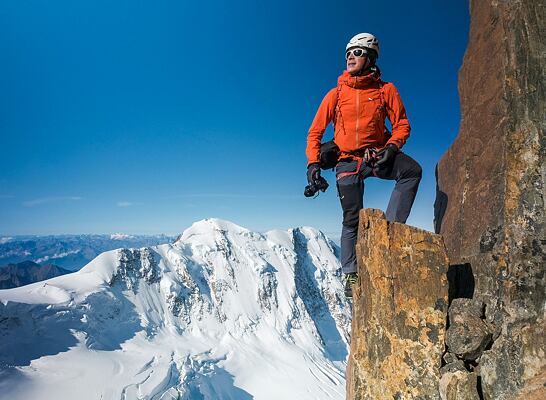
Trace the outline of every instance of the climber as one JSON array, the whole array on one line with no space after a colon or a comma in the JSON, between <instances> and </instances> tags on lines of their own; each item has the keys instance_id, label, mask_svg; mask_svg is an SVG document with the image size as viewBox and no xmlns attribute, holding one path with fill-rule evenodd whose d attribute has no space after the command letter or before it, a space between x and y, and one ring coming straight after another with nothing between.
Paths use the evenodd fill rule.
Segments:
<instances>
[{"instance_id":1,"label":"climber","mask_svg":"<svg viewBox=\"0 0 546 400\"><path fill-rule=\"evenodd\" d=\"M321 179L321 157L321 142L324 132L331 121L334 125L334 144L338 155L335 167L338 195L340 199L343 215L341 239L341 257L342 271L345 277L345 295L352 298L352 286L357 280L356 244L359 212L363 207L364 179L374 176L383 179L396 181L386 212L387 220L405 223L409 215L421 178L422 170L418 163L400 150L410 135L410 127L401 98L395 86L380 79L381 73L376 61L379 56L379 42L373 34L361 33L354 36L346 46L346 69L338 79L338 85L327 93L320 105L308 133L306 154L308 159L307 176L309 185L316 185ZM392 135L385 127L385 118L388 118L392 126Z\"/></svg>"}]
</instances>

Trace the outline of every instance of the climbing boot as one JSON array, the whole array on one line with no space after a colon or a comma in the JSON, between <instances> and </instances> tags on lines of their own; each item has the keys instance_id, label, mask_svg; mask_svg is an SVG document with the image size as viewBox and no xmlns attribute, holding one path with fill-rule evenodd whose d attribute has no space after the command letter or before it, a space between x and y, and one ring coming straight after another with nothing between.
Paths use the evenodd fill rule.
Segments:
<instances>
[{"instance_id":1,"label":"climbing boot","mask_svg":"<svg viewBox=\"0 0 546 400\"><path fill-rule=\"evenodd\" d=\"M348 298L352 298L352 286L356 283L358 276L356 272L352 272L354 273L349 273L345 275L345 286L344 290L345 292L345 296Z\"/></svg>"}]
</instances>

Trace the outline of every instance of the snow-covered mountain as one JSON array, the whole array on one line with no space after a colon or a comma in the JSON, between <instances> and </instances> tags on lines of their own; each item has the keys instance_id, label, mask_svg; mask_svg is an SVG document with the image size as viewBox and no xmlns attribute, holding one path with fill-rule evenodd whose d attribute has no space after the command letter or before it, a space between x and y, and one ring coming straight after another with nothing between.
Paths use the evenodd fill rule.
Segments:
<instances>
[{"instance_id":1,"label":"snow-covered mountain","mask_svg":"<svg viewBox=\"0 0 546 400\"><path fill-rule=\"evenodd\" d=\"M130 235L118 233L110 235L61 235L0 237L0 265L19 263L25 261L32 261L39 264L54 264L70 271L78 270L100 254L106 251L126 247L143 247L172 242L176 237L164 235Z\"/></svg>"},{"instance_id":2,"label":"snow-covered mountain","mask_svg":"<svg viewBox=\"0 0 546 400\"><path fill-rule=\"evenodd\" d=\"M345 371L350 331L350 306L344 299L336 245L314 228L298 228L287 231L253 232L226 221L208 219L193 224L173 243L138 249L121 249L103 253L78 272L18 288L0 291L0 399L26 399L198 399L265 399L345 399Z\"/></svg>"}]
</instances>

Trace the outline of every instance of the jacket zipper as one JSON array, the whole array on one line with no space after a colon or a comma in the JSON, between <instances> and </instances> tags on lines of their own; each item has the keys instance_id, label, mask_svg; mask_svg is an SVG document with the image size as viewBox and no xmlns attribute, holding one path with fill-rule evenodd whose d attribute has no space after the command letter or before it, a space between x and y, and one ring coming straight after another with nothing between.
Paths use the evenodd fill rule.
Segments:
<instances>
[{"instance_id":1,"label":"jacket zipper","mask_svg":"<svg viewBox=\"0 0 546 400\"><path fill-rule=\"evenodd\" d=\"M358 149L359 145L359 136L358 132L359 126L359 114L360 102L359 97L360 99L359 91L357 88L357 94L356 113L357 113L356 118L356 146Z\"/></svg>"}]
</instances>

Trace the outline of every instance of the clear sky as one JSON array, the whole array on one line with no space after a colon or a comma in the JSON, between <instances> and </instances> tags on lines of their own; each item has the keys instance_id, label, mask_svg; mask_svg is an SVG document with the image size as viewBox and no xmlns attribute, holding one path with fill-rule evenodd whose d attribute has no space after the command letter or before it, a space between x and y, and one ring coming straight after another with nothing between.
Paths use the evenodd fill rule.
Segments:
<instances>
[{"instance_id":1,"label":"clear sky","mask_svg":"<svg viewBox=\"0 0 546 400\"><path fill-rule=\"evenodd\" d=\"M393 82L400 91L413 130L404 151L422 163L424 177L408 223L432 230L435 184L434 167L457 135L460 120L457 80L468 37L469 18L467 1L267 1L48 1L3 0L0 7L0 234L113 233L179 233L193 222L208 217L223 218L254 230L284 229L304 225L317 227L336 239L341 227L341 212L332 171L324 174L332 187L314 200L302 196L306 180L306 133L322 98L336 84L338 75L343 71L345 44L357 32L371 32L380 39L381 53L378 63L385 81ZM367 179L364 206L385 209L394 182ZM324 139L333 136L330 128Z\"/></svg>"}]
</instances>

